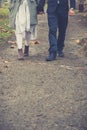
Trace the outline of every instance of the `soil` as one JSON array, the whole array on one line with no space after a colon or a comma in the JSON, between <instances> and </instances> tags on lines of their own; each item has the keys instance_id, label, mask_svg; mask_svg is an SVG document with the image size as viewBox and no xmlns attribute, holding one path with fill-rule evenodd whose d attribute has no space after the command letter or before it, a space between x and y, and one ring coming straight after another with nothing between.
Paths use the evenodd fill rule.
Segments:
<instances>
[{"instance_id":1,"label":"soil","mask_svg":"<svg viewBox=\"0 0 87 130\"><path fill-rule=\"evenodd\" d=\"M65 42L65 47L64 49L65 57L63 58L56 57L58 58L54 61L50 62L46 62L45 59L47 57L48 53L49 44L48 39L48 35L47 16L39 16L38 21L39 19L38 26L38 40L41 42L38 44L30 44L29 57L22 61L17 61L17 47L14 43L13 45L7 43L0 45L0 130L87 130L87 58L84 54L81 45L76 44L76 40L81 39L87 37L87 23L86 19L77 14L73 17L69 17L69 24L67 30ZM14 41L15 39L14 35L9 39Z\"/></svg>"}]
</instances>

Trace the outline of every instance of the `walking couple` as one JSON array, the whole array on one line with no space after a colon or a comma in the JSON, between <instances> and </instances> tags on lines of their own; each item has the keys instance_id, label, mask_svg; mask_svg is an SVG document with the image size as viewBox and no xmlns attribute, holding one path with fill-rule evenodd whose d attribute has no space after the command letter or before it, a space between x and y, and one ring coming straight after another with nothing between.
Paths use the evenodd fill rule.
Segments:
<instances>
[{"instance_id":1,"label":"walking couple","mask_svg":"<svg viewBox=\"0 0 87 130\"><path fill-rule=\"evenodd\" d=\"M44 14L44 6L46 1L48 5L47 12L48 19L49 35L49 55L46 59L46 61L51 61L55 60L57 55L60 57L64 57L63 48L64 50L64 43L66 31L67 26L68 22L68 15L69 13L72 17L75 13L75 11L74 11L76 3L75 0L47 0L49 1L43 0L10 0L10 9L9 20L10 26L14 28L15 29L15 33L17 42L18 50L18 58L19 60L23 60L24 58L24 56L28 56L29 54L29 44L32 35L36 34L36 28L38 23L37 18L37 14ZM23 51L22 46L23 44L23 38L25 42L24 54ZM36 38L36 35L33 37ZM70 7L69 5L70 2ZM58 34L58 36L56 35ZM57 32L58 30L58 33Z\"/></svg>"}]
</instances>

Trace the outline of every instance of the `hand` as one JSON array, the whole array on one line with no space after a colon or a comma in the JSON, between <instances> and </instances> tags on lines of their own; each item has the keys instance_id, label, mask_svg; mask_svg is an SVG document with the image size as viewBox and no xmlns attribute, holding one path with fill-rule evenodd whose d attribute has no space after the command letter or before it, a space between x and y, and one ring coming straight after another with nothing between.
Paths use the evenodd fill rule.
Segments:
<instances>
[{"instance_id":1,"label":"hand","mask_svg":"<svg viewBox=\"0 0 87 130\"><path fill-rule=\"evenodd\" d=\"M69 11L69 15L72 16L76 15L75 14L74 8L73 10L72 7Z\"/></svg>"},{"instance_id":2,"label":"hand","mask_svg":"<svg viewBox=\"0 0 87 130\"><path fill-rule=\"evenodd\" d=\"M38 12L38 15L42 15L46 14L42 11Z\"/></svg>"}]
</instances>

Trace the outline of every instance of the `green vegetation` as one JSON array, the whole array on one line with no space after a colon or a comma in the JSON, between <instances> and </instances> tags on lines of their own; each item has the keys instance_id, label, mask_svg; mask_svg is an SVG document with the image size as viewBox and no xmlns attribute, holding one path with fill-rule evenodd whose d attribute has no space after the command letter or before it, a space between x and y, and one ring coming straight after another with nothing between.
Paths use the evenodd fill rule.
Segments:
<instances>
[{"instance_id":1,"label":"green vegetation","mask_svg":"<svg viewBox=\"0 0 87 130\"><path fill-rule=\"evenodd\" d=\"M13 30L10 28L9 27L9 9L7 5L1 8L0 9L0 44L6 41L12 34Z\"/></svg>"},{"instance_id":2,"label":"green vegetation","mask_svg":"<svg viewBox=\"0 0 87 130\"><path fill-rule=\"evenodd\" d=\"M7 6L2 6L4 7L0 8L0 18L3 17L8 17L9 11L9 7Z\"/></svg>"}]
</instances>

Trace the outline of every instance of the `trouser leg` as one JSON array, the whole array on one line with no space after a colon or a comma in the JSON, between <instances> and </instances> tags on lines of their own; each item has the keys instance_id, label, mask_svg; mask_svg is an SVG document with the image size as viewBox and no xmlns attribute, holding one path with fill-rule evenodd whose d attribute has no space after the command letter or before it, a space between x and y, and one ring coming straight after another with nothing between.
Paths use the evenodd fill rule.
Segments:
<instances>
[{"instance_id":1,"label":"trouser leg","mask_svg":"<svg viewBox=\"0 0 87 130\"><path fill-rule=\"evenodd\" d=\"M35 26L31 26L31 40L36 40L37 38L37 25L33 25Z\"/></svg>"},{"instance_id":2,"label":"trouser leg","mask_svg":"<svg viewBox=\"0 0 87 130\"><path fill-rule=\"evenodd\" d=\"M26 30L25 35L25 45L24 52L24 56L28 56L29 54L29 45L31 33L29 31L27 32Z\"/></svg>"},{"instance_id":3,"label":"trouser leg","mask_svg":"<svg viewBox=\"0 0 87 130\"><path fill-rule=\"evenodd\" d=\"M29 31L26 31L25 34L25 40L24 38L25 42L25 46L29 46L29 45L31 34Z\"/></svg>"},{"instance_id":4,"label":"trouser leg","mask_svg":"<svg viewBox=\"0 0 87 130\"><path fill-rule=\"evenodd\" d=\"M57 36L56 38L57 32L57 19L56 14L50 14L52 15L48 14L48 18L49 32L49 42L50 46L49 51L49 55L46 59L46 61L52 61L56 59L57 49Z\"/></svg>"},{"instance_id":5,"label":"trouser leg","mask_svg":"<svg viewBox=\"0 0 87 130\"><path fill-rule=\"evenodd\" d=\"M62 51L64 47L64 43L66 32L66 30L68 22L68 14L64 15L65 14L58 14L58 28L59 30L57 44L57 49L58 51Z\"/></svg>"},{"instance_id":6,"label":"trouser leg","mask_svg":"<svg viewBox=\"0 0 87 130\"><path fill-rule=\"evenodd\" d=\"M57 50L57 40L56 36L57 32L57 18L55 14L50 14L52 15L48 14L48 19L49 33L49 43L50 45L49 52L56 52Z\"/></svg>"},{"instance_id":7,"label":"trouser leg","mask_svg":"<svg viewBox=\"0 0 87 130\"><path fill-rule=\"evenodd\" d=\"M22 45L23 39L22 33L16 33L15 31L17 45L18 49L22 49Z\"/></svg>"},{"instance_id":8,"label":"trouser leg","mask_svg":"<svg viewBox=\"0 0 87 130\"><path fill-rule=\"evenodd\" d=\"M16 38L18 49L18 60L24 60L24 56L22 48L23 37L21 33L14 33L16 34Z\"/></svg>"}]
</instances>

